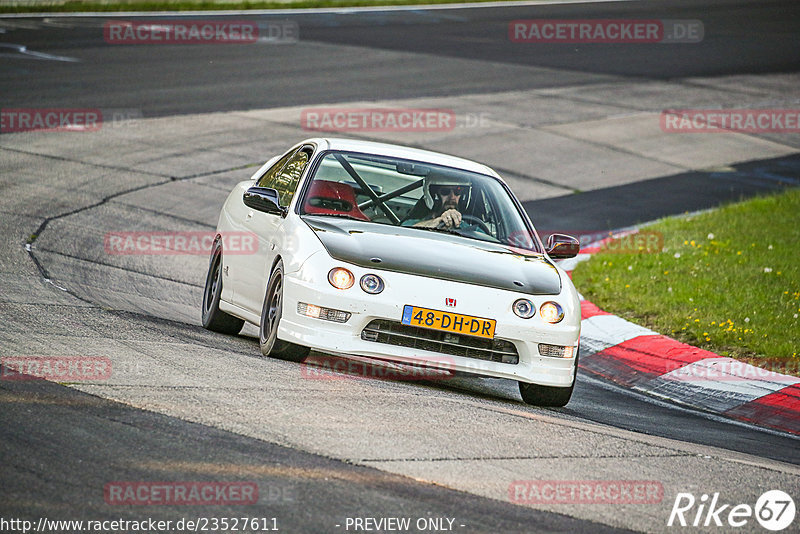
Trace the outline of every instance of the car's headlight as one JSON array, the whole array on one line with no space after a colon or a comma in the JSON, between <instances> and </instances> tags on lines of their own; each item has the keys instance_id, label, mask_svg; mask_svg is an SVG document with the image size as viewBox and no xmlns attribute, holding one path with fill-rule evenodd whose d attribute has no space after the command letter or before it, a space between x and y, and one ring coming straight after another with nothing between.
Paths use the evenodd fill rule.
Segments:
<instances>
[{"instance_id":1,"label":"car's headlight","mask_svg":"<svg viewBox=\"0 0 800 534\"><path fill-rule=\"evenodd\" d=\"M362 276L360 280L360 286L362 290L370 294L378 294L382 292L385 286L383 280L378 276L374 274L367 274Z\"/></svg>"},{"instance_id":2,"label":"car's headlight","mask_svg":"<svg viewBox=\"0 0 800 534\"><path fill-rule=\"evenodd\" d=\"M519 299L514 302L512 307L515 314L520 317L524 319L528 319L534 316L535 312L535 307L531 301L527 299Z\"/></svg>"},{"instance_id":3,"label":"car's headlight","mask_svg":"<svg viewBox=\"0 0 800 534\"><path fill-rule=\"evenodd\" d=\"M335 288L343 290L348 289L353 286L355 279L354 275L349 270L339 267L337 267L330 270L328 274L328 280Z\"/></svg>"},{"instance_id":4,"label":"car's headlight","mask_svg":"<svg viewBox=\"0 0 800 534\"><path fill-rule=\"evenodd\" d=\"M552 324L558 323L563 319L564 315L562 307L556 302L549 301L542 304L539 310L541 318L545 321Z\"/></svg>"}]
</instances>

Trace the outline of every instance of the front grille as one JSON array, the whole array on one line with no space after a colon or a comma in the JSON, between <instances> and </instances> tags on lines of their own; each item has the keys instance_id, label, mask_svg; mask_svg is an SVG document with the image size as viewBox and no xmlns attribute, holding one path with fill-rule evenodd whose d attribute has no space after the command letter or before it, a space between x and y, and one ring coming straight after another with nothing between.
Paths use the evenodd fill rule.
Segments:
<instances>
[{"instance_id":1,"label":"front grille","mask_svg":"<svg viewBox=\"0 0 800 534\"><path fill-rule=\"evenodd\" d=\"M405 325L399 322L378 319L370 322L361 333L361 339L365 340L450 355L502 363L519 364L519 356L515 345L509 341L501 339L487 339Z\"/></svg>"}]
</instances>

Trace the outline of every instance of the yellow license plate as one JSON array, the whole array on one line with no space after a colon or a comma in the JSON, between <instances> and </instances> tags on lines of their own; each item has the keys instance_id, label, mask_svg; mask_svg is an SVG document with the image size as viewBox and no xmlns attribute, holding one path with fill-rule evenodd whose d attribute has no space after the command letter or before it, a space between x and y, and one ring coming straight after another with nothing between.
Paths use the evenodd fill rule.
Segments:
<instances>
[{"instance_id":1,"label":"yellow license plate","mask_svg":"<svg viewBox=\"0 0 800 534\"><path fill-rule=\"evenodd\" d=\"M405 304L401 323L407 325L438 330L460 334L493 339L496 324L495 320L412 306Z\"/></svg>"}]
</instances>

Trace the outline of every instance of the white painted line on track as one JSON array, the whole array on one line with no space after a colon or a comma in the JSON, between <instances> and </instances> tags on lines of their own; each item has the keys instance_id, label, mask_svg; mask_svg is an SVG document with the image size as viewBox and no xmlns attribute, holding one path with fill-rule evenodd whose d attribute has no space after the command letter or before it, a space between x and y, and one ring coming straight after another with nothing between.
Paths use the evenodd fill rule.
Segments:
<instances>
[{"instance_id":1,"label":"white painted line on track","mask_svg":"<svg viewBox=\"0 0 800 534\"><path fill-rule=\"evenodd\" d=\"M28 50L27 46L9 43L0 43L0 48L8 48L17 52L27 59L49 60L67 62L80 62L80 59L64 56L60 56ZM16 54L0 54L0 57L20 58L20 56Z\"/></svg>"}]
</instances>

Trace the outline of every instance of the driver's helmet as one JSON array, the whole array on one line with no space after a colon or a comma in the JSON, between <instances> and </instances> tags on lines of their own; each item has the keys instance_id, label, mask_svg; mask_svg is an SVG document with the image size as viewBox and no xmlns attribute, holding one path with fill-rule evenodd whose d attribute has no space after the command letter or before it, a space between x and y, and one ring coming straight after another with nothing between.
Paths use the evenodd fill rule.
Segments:
<instances>
[{"instance_id":1,"label":"driver's helmet","mask_svg":"<svg viewBox=\"0 0 800 534\"><path fill-rule=\"evenodd\" d=\"M424 178L423 189L423 196L426 206L431 210L434 206L436 197L438 196L437 191L439 188L450 187L460 188L463 192L461 194L459 204L462 210L468 205L471 193L472 183L467 179L456 176L429 175Z\"/></svg>"}]
</instances>

